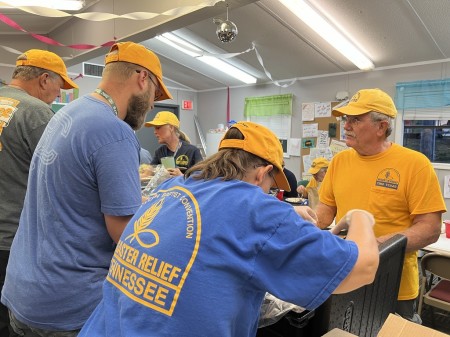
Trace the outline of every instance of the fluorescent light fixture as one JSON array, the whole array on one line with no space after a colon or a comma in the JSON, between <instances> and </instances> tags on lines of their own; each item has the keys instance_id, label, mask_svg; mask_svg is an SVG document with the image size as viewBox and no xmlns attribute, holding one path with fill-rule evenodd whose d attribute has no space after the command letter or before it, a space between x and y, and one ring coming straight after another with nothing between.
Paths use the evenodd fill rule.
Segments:
<instances>
[{"instance_id":1,"label":"fluorescent light fixture","mask_svg":"<svg viewBox=\"0 0 450 337\"><path fill-rule=\"evenodd\" d=\"M12 7L19 7L36 6L62 10L70 10L74 11L79 10L84 7L84 0L44 0L46 1L40 0L2 0L1 2L9 5Z\"/></svg>"},{"instance_id":2,"label":"fluorescent light fixture","mask_svg":"<svg viewBox=\"0 0 450 337\"><path fill-rule=\"evenodd\" d=\"M225 62L218 58L211 56L202 56L205 51L192 44L183 39L182 39L171 33L165 33L156 37L160 41L178 50L207 64L214 68L223 72L247 84L254 84L258 80L254 77L235 67L230 64Z\"/></svg>"},{"instance_id":3,"label":"fluorescent light fixture","mask_svg":"<svg viewBox=\"0 0 450 337\"><path fill-rule=\"evenodd\" d=\"M278 0L306 24L343 55L353 63L361 70L370 70L374 68L374 65L371 60L367 57L341 33L334 27L323 17L305 0Z\"/></svg>"}]
</instances>

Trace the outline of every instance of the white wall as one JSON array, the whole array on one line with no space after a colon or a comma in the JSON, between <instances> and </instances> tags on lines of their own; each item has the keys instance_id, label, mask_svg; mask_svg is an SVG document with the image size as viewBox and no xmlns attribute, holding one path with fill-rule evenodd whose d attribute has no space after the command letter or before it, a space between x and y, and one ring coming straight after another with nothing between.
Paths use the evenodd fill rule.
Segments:
<instances>
[{"instance_id":1,"label":"white wall","mask_svg":"<svg viewBox=\"0 0 450 337\"><path fill-rule=\"evenodd\" d=\"M350 96L358 90L364 88L379 88L385 91L393 97L395 96L397 82L440 79L450 77L450 63L444 63L375 71L310 79L300 80L287 88L281 88L274 85L263 85L250 87L230 88L230 103L231 119L244 120L243 110L245 97L261 96L290 93L294 94L291 138L301 138L301 102L335 101L337 91L348 91ZM198 114L204 132L220 123L225 123L227 90L199 93ZM300 179L300 157L291 156L289 159L285 159L286 166ZM436 171L443 189L444 175L450 174L450 165L439 165ZM450 211L450 199L445 199L447 207ZM443 215L450 218L450 212ZM401 114L396 118L401 119Z\"/></svg>"},{"instance_id":2,"label":"white wall","mask_svg":"<svg viewBox=\"0 0 450 337\"><path fill-rule=\"evenodd\" d=\"M450 78L450 63L437 63L432 64L394 69L377 70L375 71L299 80L288 88L281 88L272 84L230 88L230 119L243 120L244 98L251 97L290 93L294 94L292 123L291 138L301 138L301 102L334 101L337 91L348 91L351 95L358 90L364 88L373 88L378 87L394 97L396 91L395 87L397 82ZM167 104L175 104L181 107L183 100L193 100L193 110L180 110L180 118L181 128L191 139L193 144L201 144L194 123L193 115L197 115L203 132L206 138L207 130L216 128L218 124L227 124L227 89L202 92L194 92L168 86L174 100L163 101ZM80 78L75 81L80 86L80 96L91 93L99 83L99 79L91 78ZM286 166L300 179L300 157L293 156L285 160ZM442 187L444 176L450 174L450 165L439 165L436 170ZM0 78L8 82L10 80L13 67L0 67ZM72 77L81 72L81 65L67 68ZM450 210L450 199L446 199L447 208ZM450 216L450 211L443 216ZM401 119L401 114L396 118Z\"/></svg>"}]
</instances>

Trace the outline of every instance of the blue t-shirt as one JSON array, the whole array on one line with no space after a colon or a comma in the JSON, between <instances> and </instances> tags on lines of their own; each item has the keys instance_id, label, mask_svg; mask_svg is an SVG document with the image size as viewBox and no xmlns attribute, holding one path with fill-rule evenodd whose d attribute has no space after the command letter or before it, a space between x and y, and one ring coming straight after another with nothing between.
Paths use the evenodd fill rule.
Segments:
<instances>
[{"instance_id":1,"label":"blue t-shirt","mask_svg":"<svg viewBox=\"0 0 450 337\"><path fill-rule=\"evenodd\" d=\"M100 300L102 284L107 273L115 246L107 230L104 215L122 216L135 214L141 204L140 187L138 170L140 145L131 127L114 115L110 106L89 96L84 96L63 108L51 119L38 144L32 160L26 196L18 230L12 245L5 283L2 294L2 302L12 310L17 319L30 326L50 330L72 330L81 328Z\"/></svg>"},{"instance_id":2,"label":"blue t-shirt","mask_svg":"<svg viewBox=\"0 0 450 337\"><path fill-rule=\"evenodd\" d=\"M325 301L352 269L357 259L358 251L355 242L346 241L305 221L296 214L292 206L264 193L261 188L242 181L223 181L219 179L205 182L189 178L177 177L163 183L140 209L127 226L117 246L103 290L103 299L81 331L78 337L155 336L209 336L255 336L261 305L266 292L311 310Z\"/></svg>"}]
</instances>

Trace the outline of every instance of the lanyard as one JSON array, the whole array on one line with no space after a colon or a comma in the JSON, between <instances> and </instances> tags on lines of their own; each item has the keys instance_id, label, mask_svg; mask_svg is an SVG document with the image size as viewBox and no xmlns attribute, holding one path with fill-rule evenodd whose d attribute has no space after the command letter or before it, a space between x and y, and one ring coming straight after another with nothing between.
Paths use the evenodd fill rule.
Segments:
<instances>
[{"instance_id":1,"label":"lanyard","mask_svg":"<svg viewBox=\"0 0 450 337\"><path fill-rule=\"evenodd\" d=\"M182 144L182 143L180 140L179 142L173 156L174 156L175 159L176 157L176 155Z\"/></svg>"},{"instance_id":2,"label":"lanyard","mask_svg":"<svg viewBox=\"0 0 450 337\"><path fill-rule=\"evenodd\" d=\"M116 105L113 100L106 92L99 88L98 88L94 91L98 94L107 100L111 106L114 112L115 116L119 115L118 114L118 110Z\"/></svg>"}]
</instances>

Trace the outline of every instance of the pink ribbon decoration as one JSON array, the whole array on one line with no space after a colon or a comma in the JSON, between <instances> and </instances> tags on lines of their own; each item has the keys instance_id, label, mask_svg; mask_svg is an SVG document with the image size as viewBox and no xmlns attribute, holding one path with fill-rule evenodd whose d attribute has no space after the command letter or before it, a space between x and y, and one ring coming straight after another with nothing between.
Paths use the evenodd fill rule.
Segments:
<instances>
[{"instance_id":1,"label":"pink ribbon decoration","mask_svg":"<svg viewBox=\"0 0 450 337\"><path fill-rule=\"evenodd\" d=\"M0 14L0 20L11 27L15 29L26 33L30 35L36 39L46 44L65 47L69 47L69 48L82 50L93 49L99 47L109 47L115 44L117 41L109 41L98 46L93 45L89 44L79 44L65 45L55 40L45 36L38 34L32 33L27 31L7 16L1 13Z\"/></svg>"}]
</instances>

